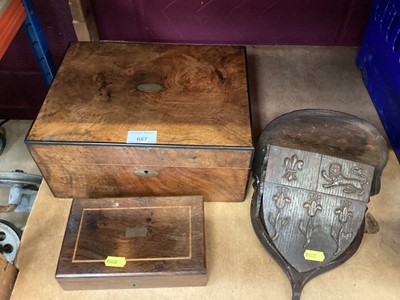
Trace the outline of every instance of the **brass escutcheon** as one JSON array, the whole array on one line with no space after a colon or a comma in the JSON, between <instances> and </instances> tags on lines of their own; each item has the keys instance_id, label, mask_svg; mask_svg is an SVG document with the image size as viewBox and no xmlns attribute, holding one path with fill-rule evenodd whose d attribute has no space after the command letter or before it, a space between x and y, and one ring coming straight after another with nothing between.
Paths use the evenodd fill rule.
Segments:
<instances>
[{"instance_id":1,"label":"brass escutcheon","mask_svg":"<svg viewBox=\"0 0 400 300\"><path fill-rule=\"evenodd\" d=\"M157 174L159 174L157 170L145 169L136 169L134 172L134 173L136 176L147 177L154 177L159 175Z\"/></svg>"},{"instance_id":2,"label":"brass escutcheon","mask_svg":"<svg viewBox=\"0 0 400 300\"><path fill-rule=\"evenodd\" d=\"M139 84L136 89L142 92L155 93L163 91L163 87L161 84L155 83L146 83L142 84Z\"/></svg>"}]
</instances>

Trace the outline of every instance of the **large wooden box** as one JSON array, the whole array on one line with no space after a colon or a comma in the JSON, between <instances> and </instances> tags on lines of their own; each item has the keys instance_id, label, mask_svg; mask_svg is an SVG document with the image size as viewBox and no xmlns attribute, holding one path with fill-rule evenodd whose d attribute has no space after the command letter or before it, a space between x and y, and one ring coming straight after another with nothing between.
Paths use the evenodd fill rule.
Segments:
<instances>
[{"instance_id":1,"label":"large wooden box","mask_svg":"<svg viewBox=\"0 0 400 300\"><path fill-rule=\"evenodd\" d=\"M192 286L205 285L207 280L204 232L203 201L201 196L188 196L184 197L132 198L75 199L73 202L62 246L56 274L56 279L65 290L87 289L137 288L152 287Z\"/></svg>"},{"instance_id":2,"label":"large wooden box","mask_svg":"<svg viewBox=\"0 0 400 300\"><path fill-rule=\"evenodd\" d=\"M28 148L55 196L60 197L92 197L166 195L203 195L206 201L241 201L244 196L253 150L245 62L245 47L213 46L155 45L123 43L81 43L71 44L37 118L26 139Z\"/></svg>"}]
</instances>

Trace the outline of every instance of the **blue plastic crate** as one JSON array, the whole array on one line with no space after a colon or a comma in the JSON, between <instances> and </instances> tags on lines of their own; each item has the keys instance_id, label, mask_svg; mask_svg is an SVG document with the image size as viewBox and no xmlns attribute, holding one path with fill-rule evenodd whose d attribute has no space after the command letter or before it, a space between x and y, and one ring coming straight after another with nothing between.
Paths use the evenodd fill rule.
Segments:
<instances>
[{"instance_id":1,"label":"blue plastic crate","mask_svg":"<svg viewBox=\"0 0 400 300\"><path fill-rule=\"evenodd\" d=\"M357 66L361 71L365 84L380 117L387 134L398 159L400 160L400 0L376 0L373 4L372 13L364 33L363 39L359 54L357 58Z\"/></svg>"}]
</instances>

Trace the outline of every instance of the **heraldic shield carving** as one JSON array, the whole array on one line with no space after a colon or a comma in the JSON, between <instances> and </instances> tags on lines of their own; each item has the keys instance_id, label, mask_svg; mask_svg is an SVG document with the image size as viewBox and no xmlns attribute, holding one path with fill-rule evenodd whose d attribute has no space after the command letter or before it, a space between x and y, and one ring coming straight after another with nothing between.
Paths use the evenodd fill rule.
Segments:
<instances>
[{"instance_id":1,"label":"heraldic shield carving","mask_svg":"<svg viewBox=\"0 0 400 300\"><path fill-rule=\"evenodd\" d=\"M269 162L266 169L266 175L264 180L262 208L262 217L264 225L270 235L275 246L291 265L300 272L306 272L331 262L339 256L353 241L362 223L368 201L374 167L341 159L309 152L274 146L270 146L269 151Z\"/></svg>"},{"instance_id":2,"label":"heraldic shield carving","mask_svg":"<svg viewBox=\"0 0 400 300\"><path fill-rule=\"evenodd\" d=\"M355 124L355 128L366 129L361 119L341 113L315 110L306 110L292 113L279 118L284 121L280 125L280 120L271 122L264 131L256 151L253 172L255 179L251 213L253 227L262 244L281 266L288 276L292 285L294 299L299 299L303 286L312 278L343 263L355 253L361 242L364 231L364 221L371 190L375 195L379 190L380 175L387 160L387 150L385 142L377 132L378 139L369 132L367 136L374 140L377 151L383 150L380 158L368 164L368 159L360 158L354 155L354 160L348 159L349 155L341 155L340 151L331 151L338 140L334 138L321 145L317 126L327 127L325 122L339 126L344 122ZM374 145L366 143L366 139L359 148L373 148ZM281 134L265 133L266 130L286 133L283 139ZM301 149L293 148L293 140L297 139ZM304 136L309 140L305 142L299 140L297 136ZM344 135L345 144L353 142ZM310 127L316 136L309 135ZM340 145L344 150L351 145ZM299 124L293 124L293 120L297 120ZM288 143L292 147L283 147ZM327 132L321 132L325 137ZM311 119L310 114L316 116ZM358 133L353 130L351 134ZM292 137L289 130L293 131ZM329 148L325 152L324 147ZM291 127L286 125L292 123Z\"/></svg>"}]
</instances>

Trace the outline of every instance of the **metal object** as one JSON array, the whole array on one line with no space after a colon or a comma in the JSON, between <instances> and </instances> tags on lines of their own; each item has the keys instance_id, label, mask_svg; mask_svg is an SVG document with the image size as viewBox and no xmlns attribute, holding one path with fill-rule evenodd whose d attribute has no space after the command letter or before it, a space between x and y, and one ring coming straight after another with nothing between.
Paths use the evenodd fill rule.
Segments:
<instances>
[{"instance_id":1,"label":"metal object","mask_svg":"<svg viewBox=\"0 0 400 300\"><path fill-rule=\"evenodd\" d=\"M131 238L142 237L146 237L148 233L147 227L127 227L125 231L125 238Z\"/></svg>"},{"instance_id":2,"label":"metal object","mask_svg":"<svg viewBox=\"0 0 400 300\"><path fill-rule=\"evenodd\" d=\"M0 212L9 212L13 211L20 212L29 212L31 209L35 199L38 190L42 180L42 176L33 174L27 174L20 170L13 172L8 172L0 173L0 185L4 185L10 188L9 198L8 205L4 206L0 206Z\"/></svg>"},{"instance_id":3,"label":"metal object","mask_svg":"<svg viewBox=\"0 0 400 300\"><path fill-rule=\"evenodd\" d=\"M1 60L18 31L26 16L25 9L21 1L15 0L0 0L0 29L1 27L0 36L0 58Z\"/></svg>"},{"instance_id":4,"label":"metal object","mask_svg":"<svg viewBox=\"0 0 400 300\"><path fill-rule=\"evenodd\" d=\"M1 18L0 25L2 31L0 34L0 60L22 24L40 67L42 73L47 84L50 85L55 75L57 69L55 65L37 15L36 14L34 9L32 0L21 0L23 1L13 0L5 6L1 5L2 13L0 14Z\"/></svg>"},{"instance_id":5,"label":"metal object","mask_svg":"<svg viewBox=\"0 0 400 300\"><path fill-rule=\"evenodd\" d=\"M137 88L139 91L146 92L151 92L149 93L156 92L160 92L164 90L163 86L161 84L155 83L144 83L146 84L141 84L137 86Z\"/></svg>"},{"instance_id":6,"label":"metal object","mask_svg":"<svg viewBox=\"0 0 400 300\"><path fill-rule=\"evenodd\" d=\"M52 57L51 53L44 35L44 33L39 21L37 14L35 12L33 5L32 0L22 0L26 10L27 16L23 23L23 27L26 33L31 46L34 52L36 59L38 62L42 73L48 86L51 84L54 78L57 69Z\"/></svg>"},{"instance_id":7,"label":"metal object","mask_svg":"<svg viewBox=\"0 0 400 300\"><path fill-rule=\"evenodd\" d=\"M312 278L340 265L354 254L360 245L364 233L365 223L365 214L370 194L378 194L380 187L380 176L387 161L388 151L385 141L378 131L368 123L356 117L342 113L322 110L304 110L290 113L277 118L267 125L261 135L253 161L254 191L251 207L251 218L254 229L261 243L286 273L292 285L293 299L299 299L304 285Z\"/></svg>"},{"instance_id":8,"label":"metal object","mask_svg":"<svg viewBox=\"0 0 400 300\"><path fill-rule=\"evenodd\" d=\"M4 255L4 256L8 262L13 263L20 243L21 231L19 230L9 222L0 219L0 253Z\"/></svg>"},{"instance_id":9,"label":"metal object","mask_svg":"<svg viewBox=\"0 0 400 300\"><path fill-rule=\"evenodd\" d=\"M134 172L134 173L136 176L145 177L154 177L159 175L159 172L157 170L149 169L136 169Z\"/></svg>"}]
</instances>

